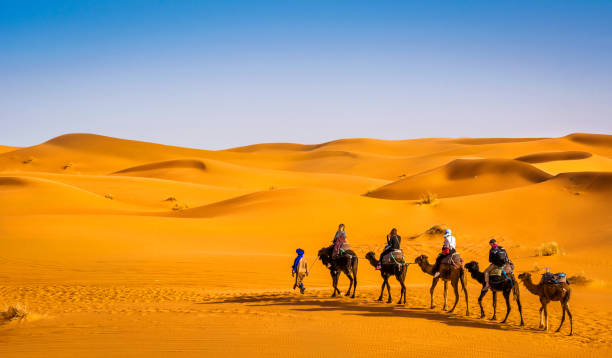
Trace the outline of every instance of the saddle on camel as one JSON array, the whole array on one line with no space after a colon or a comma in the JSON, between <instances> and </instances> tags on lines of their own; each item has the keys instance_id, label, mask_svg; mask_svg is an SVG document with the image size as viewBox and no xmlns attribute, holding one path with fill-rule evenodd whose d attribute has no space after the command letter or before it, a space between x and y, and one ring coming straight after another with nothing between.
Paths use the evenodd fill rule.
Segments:
<instances>
[{"instance_id":1,"label":"saddle on camel","mask_svg":"<svg viewBox=\"0 0 612 358\"><path fill-rule=\"evenodd\" d=\"M405 264L401 247L401 237L397 233L397 229L393 228L386 238L386 245L378 260L378 264L376 267L377 270L380 270L382 266L380 265L395 265L402 266Z\"/></svg>"}]
</instances>

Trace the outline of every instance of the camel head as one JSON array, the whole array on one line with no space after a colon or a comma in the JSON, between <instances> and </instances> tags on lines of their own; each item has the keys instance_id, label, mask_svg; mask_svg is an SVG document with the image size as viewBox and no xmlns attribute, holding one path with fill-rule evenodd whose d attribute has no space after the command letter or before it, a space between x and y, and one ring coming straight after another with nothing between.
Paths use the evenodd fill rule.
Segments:
<instances>
[{"instance_id":1,"label":"camel head","mask_svg":"<svg viewBox=\"0 0 612 358\"><path fill-rule=\"evenodd\" d=\"M365 255L365 258L370 261L372 260L376 261L375 254L375 253L371 251L369 252Z\"/></svg>"},{"instance_id":2,"label":"camel head","mask_svg":"<svg viewBox=\"0 0 612 358\"><path fill-rule=\"evenodd\" d=\"M471 261L465 265L465 268L471 273L479 272L479 266L478 262L474 261Z\"/></svg>"},{"instance_id":3,"label":"camel head","mask_svg":"<svg viewBox=\"0 0 612 358\"><path fill-rule=\"evenodd\" d=\"M428 256L423 254L417 257L416 257L414 262L420 266L422 266L422 264L428 263Z\"/></svg>"},{"instance_id":4,"label":"camel head","mask_svg":"<svg viewBox=\"0 0 612 358\"><path fill-rule=\"evenodd\" d=\"M525 272L518 275L518 278L523 281L531 280L531 273L527 272Z\"/></svg>"},{"instance_id":5,"label":"camel head","mask_svg":"<svg viewBox=\"0 0 612 358\"><path fill-rule=\"evenodd\" d=\"M331 262L330 261L329 251L328 247L324 247L318 251L318 256L321 261L324 265L329 265L327 264Z\"/></svg>"}]
</instances>

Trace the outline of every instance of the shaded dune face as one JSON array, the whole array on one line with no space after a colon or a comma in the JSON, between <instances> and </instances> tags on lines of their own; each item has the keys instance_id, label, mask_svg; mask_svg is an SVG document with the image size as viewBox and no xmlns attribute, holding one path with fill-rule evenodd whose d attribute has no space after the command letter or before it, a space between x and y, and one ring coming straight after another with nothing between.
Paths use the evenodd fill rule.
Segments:
<instances>
[{"instance_id":1,"label":"shaded dune face","mask_svg":"<svg viewBox=\"0 0 612 358\"><path fill-rule=\"evenodd\" d=\"M612 135L600 134L575 133L567 136L566 138L572 141L583 144L595 146L600 146L605 147L612 148Z\"/></svg>"},{"instance_id":2,"label":"shaded dune face","mask_svg":"<svg viewBox=\"0 0 612 358\"><path fill-rule=\"evenodd\" d=\"M127 168L116 172L111 174L123 174L163 169L178 168L187 168L196 169L200 170L205 171L207 168L205 163L199 160L189 159L184 159L180 160L173 160L150 163L138 166Z\"/></svg>"},{"instance_id":3,"label":"shaded dune face","mask_svg":"<svg viewBox=\"0 0 612 358\"><path fill-rule=\"evenodd\" d=\"M27 185L27 181L25 179L14 177L0 177L0 188L4 187L19 186L25 186Z\"/></svg>"},{"instance_id":4,"label":"shaded dune face","mask_svg":"<svg viewBox=\"0 0 612 358\"><path fill-rule=\"evenodd\" d=\"M593 156L590 152L576 151L560 151L558 152L547 152L537 153L521 156L514 159L516 160L528 163L540 163L552 161L570 160L574 160L585 159Z\"/></svg>"},{"instance_id":5,"label":"shaded dune face","mask_svg":"<svg viewBox=\"0 0 612 358\"><path fill-rule=\"evenodd\" d=\"M550 181L559 183L568 189L580 191L593 192L607 192L608 194L612 193L612 172L574 172L570 173L565 173L559 174Z\"/></svg>"},{"instance_id":6,"label":"shaded dune face","mask_svg":"<svg viewBox=\"0 0 612 358\"><path fill-rule=\"evenodd\" d=\"M441 167L425 172L391 183L369 193L368 196L379 198L401 200L416 200L428 193L433 193L440 197L449 197L482 193L503 190L541 182L551 178L551 175L526 163L508 159L457 159Z\"/></svg>"}]
</instances>

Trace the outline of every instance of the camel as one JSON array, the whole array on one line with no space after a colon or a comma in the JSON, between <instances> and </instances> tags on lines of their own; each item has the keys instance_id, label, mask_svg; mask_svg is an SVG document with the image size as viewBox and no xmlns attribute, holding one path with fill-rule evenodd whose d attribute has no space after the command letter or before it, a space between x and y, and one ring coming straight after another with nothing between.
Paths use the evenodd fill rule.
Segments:
<instances>
[{"instance_id":1,"label":"camel","mask_svg":"<svg viewBox=\"0 0 612 358\"><path fill-rule=\"evenodd\" d=\"M522 314L522 306L520 300L520 295L518 283L511 272L509 276L510 280L504 278L503 280L499 281L490 280L490 287L493 297L492 299L493 303L493 315L490 320L496 320L496 308L497 292L501 291L505 299L507 310L505 318L501 323L506 323L508 317L510 313L511 309L509 298L511 291L516 301L520 315L521 321L520 325L524 327L524 322ZM479 271L479 264L475 261L471 261L464 266L470 273L472 278L482 284L483 289L478 299L481 312L481 318L485 317L482 301L488 290L484 289L486 285L484 273Z\"/></svg>"},{"instance_id":2,"label":"camel","mask_svg":"<svg viewBox=\"0 0 612 358\"><path fill-rule=\"evenodd\" d=\"M346 250L344 254L333 259L331 253L331 247L324 247L318 251L318 256L322 263L329 268L332 279L332 283L334 290L332 297L335 297L337 293L341 293L337 287L340 274L342 272L348 277L350 284L345 296L350 296L351 288L353 288L353 292L351 298L355 298L355 294L357 283L358 256L351 250Z\"/></svg>"},{"instance_id":3,"label":"camel","mask_svg":"<svg viewBox=\"0 0 612 358\"><path fill-rule=\"evenodd\" d=\"M431 302L430 308L434 308L434 291L438 281L441 278L444 282L444 305L443 310L446 310L447 304L447 287L448 281L450 281L455 293L455 302L452 308L448 311L449 313L453 312L457 305L459 299L458 282L461 281L462 289L464 291L466 303L466 316L470 315L469 314L468 295L466 285L464 270L462 266L457 267L456 265L441 264L440 269L440 274L438 277L434 277L432 283L430 290ZM423 272L433 276L434 275L433 268L435 266L429 263L427 255L421 255L415 258L415 263L418 264Z\"/></svg>"},{"instance_id":4,"label":"camel","mask_svg":"<svg viewBox=\"0 0 612 358\"><path fill-rule=\"evenodd\" d=\"M541 283L536 285L532 281L530 272L520 273L518 277L524 284L528 291L535 295L539 296L541 304L540 313L540 323L539 328L543 328L547 332L549 327L548 322L548 317L547 306L550 301L560 301L563 312L560 325L558 329L554 332L559 332L564 322L566 311L568 315L570 323L570 331L569 336L573 335L573 328L572 315L569 308L569 301L571 294L571 289L568 283L550 284ZM545 325L544 323L543 314L545 319Z\"/></svg>"},{"instance_id":5,"label":"camel","mask_svg":"<svg viewBox=\"0 0 612 358\"><path fill-rule=\"evenodd\" d=\"M392 302L390 287L388 280L391 275L394 275L401 286L401 293L400 298L397 304L402 304L402 297L404 305L406 302L406 287L404 283L406 275L408 265L402 261L401 264L382 264L381 267L380 272L383 279L383 283L381 288L381 292L378 301L382 301L385 287L386 285L388 293L388 297L387 304ZM375 257L374 252L368 252L365 257L369 261L372 266L377 267L379 262Z\"/></svg>"}]
</instances>

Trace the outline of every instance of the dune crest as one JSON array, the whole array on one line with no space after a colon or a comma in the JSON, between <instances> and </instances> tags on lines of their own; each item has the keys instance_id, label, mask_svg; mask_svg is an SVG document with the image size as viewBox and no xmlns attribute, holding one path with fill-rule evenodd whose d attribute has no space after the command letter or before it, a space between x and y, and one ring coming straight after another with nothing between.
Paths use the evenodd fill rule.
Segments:
<instances>
[{"instance_id":1,"label":"dune crest","mask_svg":"<svg viewBox=\"0 0 612 358\"><path fill-rule=\"evenodd\" d=\"M602 134L577 133L576 133L567 136L566 138L572 141L588 145L597 146L607 147L612 148L612 135Z\"/></svg>"}]
</instances>

